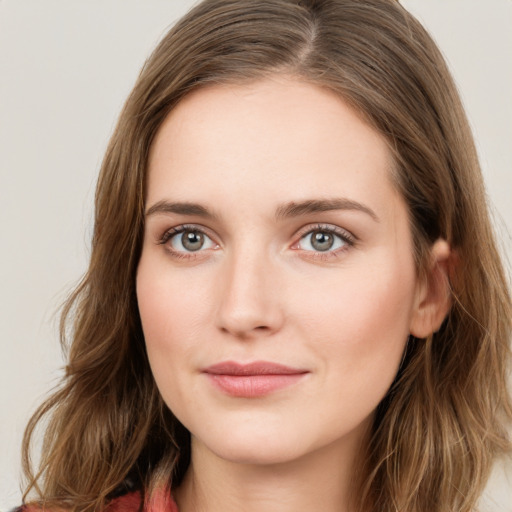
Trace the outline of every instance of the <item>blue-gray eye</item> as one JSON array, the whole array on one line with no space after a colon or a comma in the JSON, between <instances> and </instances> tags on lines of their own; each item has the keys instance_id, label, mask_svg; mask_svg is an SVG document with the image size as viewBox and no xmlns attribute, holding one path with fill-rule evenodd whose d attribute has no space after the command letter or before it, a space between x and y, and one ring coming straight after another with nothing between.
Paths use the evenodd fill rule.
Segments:
<instances>
[{"instance_id":1,"label":"blue-gray eye","mask_svg":"<svg viewBox=\"0 0 512 512\"><path fill-rule=\"evenodd\" d=\"M177 233L171 237L170 242L172 249L178 252L196 252L200 250L209 249L215 247L215 243L206 235L200 231L192 229L186 229L181 232Z\"/></svg>"},{"instance_id":2,"label":"blue-gray eye","mask_svg":"<svg viewBox=\"0 0 512 512\"><path fill-rule=\"evenodd\" d=\"M330 231L322 229L318 229L308 233L300 239L299 245L302 250L310 251L325 252L335 250L341 248L348 243L340 236Z\"/></svg>"}]
</instances>

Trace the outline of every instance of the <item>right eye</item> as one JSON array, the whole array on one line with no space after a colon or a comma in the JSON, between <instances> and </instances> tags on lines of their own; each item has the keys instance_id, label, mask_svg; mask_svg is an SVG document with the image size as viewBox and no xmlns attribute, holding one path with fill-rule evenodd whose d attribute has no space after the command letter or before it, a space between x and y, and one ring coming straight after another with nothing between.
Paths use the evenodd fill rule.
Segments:
<instances>
[{"instance_id":1,"label":"right eye","mask_svg":"<svg viewBox=\"0 0 512 512\"><path fill-rule=\"evenodd\" d=\"M160 243L168 246L171 252L183 255L190 253L199 252L205 250L218 248L218 246L205 232L195 227L180 226L167 231L164 235Z\"/></svg>"}]
</instances>

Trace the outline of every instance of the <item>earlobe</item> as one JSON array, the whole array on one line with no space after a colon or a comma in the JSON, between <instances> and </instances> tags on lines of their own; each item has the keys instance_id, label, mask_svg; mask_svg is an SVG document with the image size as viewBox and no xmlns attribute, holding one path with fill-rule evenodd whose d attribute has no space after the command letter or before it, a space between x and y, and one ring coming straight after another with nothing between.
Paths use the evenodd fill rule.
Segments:
<instances>
[{"instance_id":1,"label":"earlobe","mask_svg":"<svg viewBox=\"0 0 512 512\"><path fill-rule=\"evenodd\" d=\"M451 290L449 277L453 271L452 267L455 261L454 254L446 240L438 239L432 246L429 266L426 275L418 284L410 328L410 333L417 338L425 338L438 330L449 312L452 302Z\"/></svg>"}]
</instances>

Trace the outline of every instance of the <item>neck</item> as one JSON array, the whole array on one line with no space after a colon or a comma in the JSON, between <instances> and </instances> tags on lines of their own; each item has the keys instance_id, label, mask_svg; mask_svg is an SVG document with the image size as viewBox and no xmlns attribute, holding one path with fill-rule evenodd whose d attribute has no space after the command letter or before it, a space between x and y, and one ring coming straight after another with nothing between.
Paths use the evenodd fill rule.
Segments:
<instances>
[{"instance_id":1,"label":"neck","mask_svg":"<svg viewBox=\"0 0 512 512\"><path fill-rule=\"evenodd\" d=\"M363 443L361 435L354 434L355 439L344 438L291 461L269 464L253 464L234 462L218 457L196 439L192 437L192 454L191 463L182 483L174 493L180 512L263 512L298 512L316 510L327 512L351 512L351 495L358 485L355 476L361 457Z\"/></svg>"}]
</instances>

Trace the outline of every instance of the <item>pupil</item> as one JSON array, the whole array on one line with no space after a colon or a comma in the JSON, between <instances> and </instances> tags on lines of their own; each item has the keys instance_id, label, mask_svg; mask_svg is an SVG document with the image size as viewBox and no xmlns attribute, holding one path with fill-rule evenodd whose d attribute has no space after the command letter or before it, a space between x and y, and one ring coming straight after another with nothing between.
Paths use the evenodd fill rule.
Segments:
<instances>
[{"instance_id":1,"label":"pupil","mask_svg":"<svg viewBox=\"0 0 512 512\"><path fill-rule=\"evenodd\" d=\"M332 234L320 231L317 231L312 234L312 239L311 243L314 248L319 251L326 251L330 249L333 245L334 241Z\"/></svg>"},{"instance_id":2,"label":"pupil","mask_svg":"<svg viewBox=\"0 0 512 512\"><path fill-rule=\"evenodd\" d=\"M200 233L196 231L190 231L184 233L182 239L182 243L185 248L190 251L195 251L199 250L202 246L204 242L204 236Z\"/></svg>"}]
</instances>

